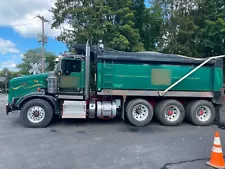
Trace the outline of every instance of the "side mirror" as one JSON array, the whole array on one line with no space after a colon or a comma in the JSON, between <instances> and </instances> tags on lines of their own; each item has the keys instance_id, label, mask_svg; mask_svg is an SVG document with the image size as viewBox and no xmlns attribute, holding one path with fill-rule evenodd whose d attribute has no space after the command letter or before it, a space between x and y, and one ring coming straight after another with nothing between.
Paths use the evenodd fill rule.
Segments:
<instances>
[{"instance_id":1,"label":"side mirror","mask_svg":"<svg viewBox=\"0 0 225 169\"><path fill-rule=\"evenodd\" d=\"M99 40L98 45L97 43L98 48L98 52L100 52L102 54L104 51L104 45L102 41L103 40Z\"/></svg>"},{"instance_id":2,"label":"side mirror","mask_svg":"<svg viewBox=\"0 0 225 169\"><path fill-rule=\"evenodd\" d=\"M58 76L62 75L62 70L58 70L57 73L57 75L60 75Z\"/></svg>"}]
</instances>

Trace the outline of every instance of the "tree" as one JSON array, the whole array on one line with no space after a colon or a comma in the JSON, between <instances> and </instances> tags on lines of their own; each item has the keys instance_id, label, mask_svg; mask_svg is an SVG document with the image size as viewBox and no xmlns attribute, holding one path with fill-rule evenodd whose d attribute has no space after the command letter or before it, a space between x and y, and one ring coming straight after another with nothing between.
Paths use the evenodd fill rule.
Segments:
<instances>
[{"instance_id":1,"label":"tree","mask_svg":"<svg viewBox=\"0 0 225 169\"><path fill-rule=\"evenodd\" d=\"M199 16L195 18L195 22L200 26L199 33L199 41L201 42L199 46L199 49L203 56L206 57L214 55L220 55L225 54L225 19L224 21L225 15L225 10L224 12L225 6L225 1L223 0L219 0L215 1L211 0L202 0L199 4L200 7L196 14Z\"/></svg>"},{"instance_id":2,"label":"tree","mask_svg":"<svg viewBox=\"0 0 225 169\"><path fill-rule=\"evenodd\" d=\"M152 4L150 8L146 8L144 0L132 0L133 4L132 3L132 8L134 11L134 18L135 28L139 30L141 41L144 45L144 49L150 51L157 51L157 46L159 39L161 36L163 20L163 15L162 10L159 4L155 3Z\"/></svg>"},{"instance_id":3,"label":"tree","mask_svg":"<svg viewBox=\"0 0 225 169\"><path fill-rule=\"evenodd\" d=\"M30 63L42 63L41 60L41 49L37 48L35 49L33 49L29 50L25 53L21 64L17 65L17 68L19 68L19 73L23 75L27 75L30 74L29 71L31 68ZM56 57L56 55L50 52L45 51L45 62L47 65L45 71L52 71L54 68L54 61Z\"/></svg>"},{"instance_id":4,"label":"tree","mask_svg":"<svg viewBox=\"0 0 225 169\"><path fill-rule=\"evenodd\" d=\"M6 68L8 70L7 73L8 71L7 76L7 87L9 84L9 82L11 79L19 76L18 72L11 71ZM2 90L5 91L5 80L3 83L1 80L0 85L0 89L4 89ZM2 70L0 70L0 77L5 77L5 74L4 69Z\"/></svg>"},{"instance_id":5,"label":"tree","mask_svg":"<svg viewBox=\"0 0 225 169\"><path fill-rule=\"evenodd\" d=\"M194 11L198 10L198 5L197 0L190 0L186 1L180 0L153 0L152 3L160 5L163 13L163 19L164 17L161 27L162 27L161 32L161 38L158 43L158 50L164 53L172 53L186 55L194 57L199 56L199 54L196 47L198 42L196 39L198 38L198 25L194 22L194 18L195 16L193 15Z\"/></svg>"},{"instance_id":6,"label":"tree","mask_svg":"<svg viewBox=\"0 0 225 169\"><path fill-rule=\"evenodd\" d=\"M59 35L58 40L65 42L68 47L70 51L73 51L73 47L75 43L85 43L89 39L91 39L92 43L95 44L101 39L107 47L112 48L117 50L132 51L138 51L143 50L143 44L140 37L139 30L135 28L134 17L134 10L132 10L132 0L92 0L88 1L84 0L58 0L55 4L55 8L50 8L53 13L53 17L54 21L51 28L58 28L62 23L67 23L72 27L69 29L64 29L60 36Z\"/></svg>"},{"instance_id":7,"label":"tree","mask_svg":"<svg viewBox=\"0 0 225 169\"><path fill-rule=\"evenodd\" d=\"M224 39L225 33L225 28L224 30L225 22L224 20L225 16L225 0L219 0L216 1L212 0L190 0L186 1L182 0L153 0L152 2L160 4L161 8L163 12L164 19L162 32L163 36L159 47L161 52L168 53L173 53L185 55L192 57L206 57L216 55L220 55L225 53L225 43Z\"/></svg>"},{"instance_id":8,"label":"tree","mask_svg":"<svg viewBox=\"0 0 225 169\"><path fill-rule=\"evenodd\" d=\"M149 8L145 7L144 0L92 0L88 1L84 0L58 0L55 4L55 8L52 9L54 21L52 25L53 28L58 28L62 23L67 23L71 26L70 29L65 29L58 38L60 40L66 43L70 50L73 51L73 47L75 43L85 43L87 39L91 39L93 44L95 44L101 39L107 47L125 51L139 51L144 49L147 50L159 51L165 53L170 53L186 55L192 57L204 57L223 54L225 53L225 28L224 30L225 22L225 0L148 0L151 4Z\"/></svg>"}]
</instances>

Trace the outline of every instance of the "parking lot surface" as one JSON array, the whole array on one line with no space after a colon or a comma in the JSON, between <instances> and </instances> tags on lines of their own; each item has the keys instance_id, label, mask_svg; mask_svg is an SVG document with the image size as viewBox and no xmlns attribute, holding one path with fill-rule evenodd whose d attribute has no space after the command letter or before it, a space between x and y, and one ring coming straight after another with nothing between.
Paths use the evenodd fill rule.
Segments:
<instances>
[{"instance_id":1,"label":"parking lot surface","mask_svg":"<svg viewBox=\"0 0 225 169\"><path fill-rule=\"evenodd\" d=\"M108 121L102 120L56 120L48 127L40 129L36 129L26 128L21 125L19 119L19 114L13 114L5 115L6 96L0 95L0 151L0 169L191 169L211 169L205 163L210 157L213 141L215 131L219 131L221 136L221 141L224 148L225 144L225 131L220 129L216 125L204 127L198 127L185 123L178 127L165 127L154 121L148 126L141 128L134 127L118 119Z\"/></svg>"}]
</instances>

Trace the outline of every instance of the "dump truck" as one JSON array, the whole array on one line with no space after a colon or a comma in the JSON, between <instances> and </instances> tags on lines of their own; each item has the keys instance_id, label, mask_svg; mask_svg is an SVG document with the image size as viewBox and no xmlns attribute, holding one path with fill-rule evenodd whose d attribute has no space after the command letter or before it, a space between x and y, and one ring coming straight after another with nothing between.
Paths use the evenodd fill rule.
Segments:
<instances>
[{"instance_id":1,"label":"dump truck","mask_svg":"<svg viewBox=\"0 0 225 169\"><path fill-rule=\"evenodd\" d=\"M87 42L86 44L76 44L74 47L74 54L70 53L66 53L60 58L53 71L44 73L19 77L10 80L9 84L8 103L6 106L6 113L19 111L21 122L27 127L39 128L48 126L54 117L58 117L64 119L76 119L95 118L108 119L120 117L125 121L135 126L140 127L148 125L154 117L163 125L168 126L180 126L185 118L194 125L201 126L207 126L212 124L217 119L221 124L225 121L224 113L218 109L223 103L223 56L215 56L208 58L194 58L173 54L165 54L154 52L125 52L104 48L104 44L91 45Z\"/></svg>"}]
</instances>

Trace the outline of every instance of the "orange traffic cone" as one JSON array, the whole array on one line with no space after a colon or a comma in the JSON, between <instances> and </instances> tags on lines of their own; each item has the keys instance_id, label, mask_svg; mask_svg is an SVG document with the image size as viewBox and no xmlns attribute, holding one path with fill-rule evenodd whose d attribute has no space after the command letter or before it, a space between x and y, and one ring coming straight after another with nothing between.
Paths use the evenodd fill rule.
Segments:
<instances>
[{"instance_id":1,"label":"orange traffic cone","mask_svg":"<svg viewBox=\"0 0 225 169\"><path fill-rule=\"evenodd\" d=\"M220 169L224 169L225 167L225 165L223 155L221 143L220 138L219 132L215 132L214 139L213 147L212 149L210 161L209 160L206 164L212 167Z\"/></svg>"}]
</instances>

